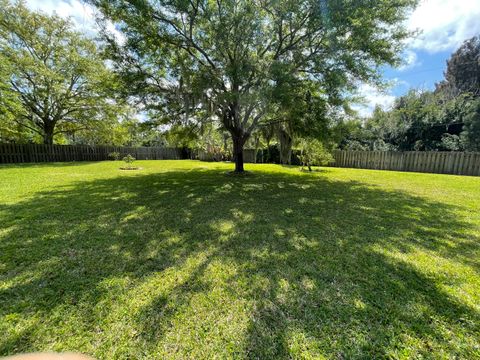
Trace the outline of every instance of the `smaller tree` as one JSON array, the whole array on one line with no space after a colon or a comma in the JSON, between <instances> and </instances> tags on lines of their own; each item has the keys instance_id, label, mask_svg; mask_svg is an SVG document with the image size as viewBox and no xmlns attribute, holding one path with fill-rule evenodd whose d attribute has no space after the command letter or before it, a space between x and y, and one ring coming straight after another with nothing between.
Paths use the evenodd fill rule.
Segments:
<instances>
[{"instance_id":1,"label":"smaller tree","mask_svg":"<svg viewBox=\"0 0 480 360\"><path fill-rule=\"evenodd\" d=\"M299 145L301 153L300 154L300 160L302 164L302 171L306 166L310 172L312 170L312 166L318 166L325 165L334 160L333 157L324 146L322 142L316 139L302 139Z\"/></svg>"},{"instance_id":2,"label":"smaller tree","mask_svg":"<svg viewBox=\"0 0 480 360\"><path fill-rule=\"evenodd\" d=\"M127 154L123 159L124 163L125 161L126 166L120 169L131 170L137 169L137 168L133 166L133 162L137 159L130 154Z\"/></svg>"},{"instance_id":3,"label":"smaller tree","mask_svg":"<svg viewBox=\"0 0 480 360\"><path fill-rule=\"evenodd\" d=\"M110 159L116 161L120 159L120 153L115 151L110 153L109 152L108 156Z\"/></svg>"}]
</instances>

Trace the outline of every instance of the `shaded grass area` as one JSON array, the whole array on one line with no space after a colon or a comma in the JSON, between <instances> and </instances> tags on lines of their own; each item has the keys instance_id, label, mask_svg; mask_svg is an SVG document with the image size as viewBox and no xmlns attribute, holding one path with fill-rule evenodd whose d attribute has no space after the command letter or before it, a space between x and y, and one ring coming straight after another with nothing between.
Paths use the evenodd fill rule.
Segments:
<instances>
[{"instance_id":1,"label":"shaded grass area","mask_svg":"<svg viewBox=\"0 0 480 360\"><path fill-rule=\"evenodd\" d=\"M480 178L340 169L328 169L312 174L274 165L250 165L251 175L239 178L225 175L232 165L181 161L138 161L143 170L136 172L120 172L114 162L0 167L0 355L36 350L79 351L101 358L345 358L480 358Z\"/></svg>"}]
</instances>

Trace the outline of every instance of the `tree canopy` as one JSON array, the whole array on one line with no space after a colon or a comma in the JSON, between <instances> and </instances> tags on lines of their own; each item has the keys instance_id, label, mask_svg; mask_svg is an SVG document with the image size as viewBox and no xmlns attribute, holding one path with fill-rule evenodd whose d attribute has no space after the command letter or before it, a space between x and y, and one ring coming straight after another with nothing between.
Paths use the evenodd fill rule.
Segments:
<instances>
[{"instance_id":1,"label":"tree canopy","mask_svg":"<svg viewBox=\"0 0 480 360\"><path fill-rule=\"evenodd\" d=\"M476 36L466 40L451 56L447 63L447 67L445 73L445 79L437 85L437 92L443 92L450 97L453 97L460 94L468 93L476 97L480 96L480 36Z\"/></svg>"},{"instance_id":2,"label":"tree canopy","mask_svg":"<svg viewBox=\"0 0 480 360\"><path fill-rule=\"evenodd\" d=\"M269 118L265 116L275 110L274 92L285 83L308 80L315 86L316 92L332 106L337 105L355 89L359 81L377 81L379 65L397 63L404 39L409 35L403 21L408 13L416 4L416 0L348 1L306 0L235 0L215 1L207 0L131 1L109 0L87 0L99 8L106 19L113 21L125 37L121 43L110 37L111 53L117 68L129 85L128 89L154 113L169 112L169 121L217 121L231 134L237 171L243 171L243 146L255 129Z\"/></svg>"},{"instance_id":3,"label":"tree canopy","mask_svg":"<svg viewBox=\"0 0 480 360\"><path fill-rule=\"evenodd\" d=\"M14 125L40 135L46 144L51 144L55 135L64 133L73 134L81 130L89 129L96 124L115 117L118 109L108 93L113 83L113 74L106 66L94 41L87 38L73 29L70 20L54 15L50 16L40 12L34 12L28 9L23 2L12 3L6 0L0 0L0 64L2 95L0 99L0 109L8 120L11 132Z\"/></svg>"}]
</instances>

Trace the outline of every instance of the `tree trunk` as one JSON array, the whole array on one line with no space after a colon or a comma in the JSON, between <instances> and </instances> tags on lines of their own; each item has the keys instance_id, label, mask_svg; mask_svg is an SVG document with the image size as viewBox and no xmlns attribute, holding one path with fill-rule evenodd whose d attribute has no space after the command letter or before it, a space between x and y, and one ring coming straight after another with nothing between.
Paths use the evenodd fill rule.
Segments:
<instances>
[{"instance_id":1,"label":"tree trunk","mask_svg":"<svg viewBox=\"0 0 480 360\"><path fill-rule=\"evenodd\" d=\"M284 128L280 127L278 132L278 136L280 144L280 162L283 164L290 164L291 162L291 151L293 140L289 133Z\"/></svg>"},{"instance_id":2,"label":"tree trunk","mask_svg":"<svg viewBox=\"0 0 480 360\"><path fill-rule=\"evenodd\" d=\"M52 145L53 143L53 131L51 132L45 132L43 138L43 143L47 145Z\"/></svg>"},{"instance_id":3,"label":"tree trunk","mask_svg":"<svg viewBox=\"0 0 480 360\"><path fill-rule=\"evenodd\" d=\"M240 173L244 172L244 163L243 150L244 146L250 135L250 132L247 133L245 130L245 125L240 118L240 106L238 101L233 101L222 113L222 120L223 124L232 137L233 147L233 159L235 163L235 172ZM235 84L231 86L235 88ZM238 87L236 91L238 92Z\"/></svg>"},{"instance_id":4,"label":"tree trunk","mask_svg":"<svg viewBox=\"0 0 480 360\"><path fill-rule=\"evenodd\" d=\"M259 134L256 134L255 137L255 144L254 159L254 163L257 163L257 158L260 142L260 138Z\"/></svg>"},{"instance_id":5,"label":"tree trunk","mask_svg":"<svg viewBox=\"0 0 480 360\"><path fill-rule=\"evenodd\" d=\"M242 137L236 136L232 136L233 144L233 155L235 163L235 172L239 173L244 172L243 145L244 147L245 140L242 139Z\"/></svg>"},{"instance_id":6,"label":"tree trunk","mask_svg":"<svg viewBox=\"0 0 480 360\"><path fill-rule=\"evenodd\" d=\"M263 162L265 163L270 162L271 162L270 145L270 139L268 139L267 142L267 160L266 158ZM262 159L263 160L263 156Z\"/></svg>"},{"instance_id":7,"label":"tree trunk","mask_svg":"<svg viewBox=\"0 0 480 360\"><path fill-rule=\"evenodd\" d=\"M54 128L55 126L53 122L48 121L44 121L43 132L44 130L43 139L43 143L47 145L53 145Z\"/></svg>"}]
</instances>

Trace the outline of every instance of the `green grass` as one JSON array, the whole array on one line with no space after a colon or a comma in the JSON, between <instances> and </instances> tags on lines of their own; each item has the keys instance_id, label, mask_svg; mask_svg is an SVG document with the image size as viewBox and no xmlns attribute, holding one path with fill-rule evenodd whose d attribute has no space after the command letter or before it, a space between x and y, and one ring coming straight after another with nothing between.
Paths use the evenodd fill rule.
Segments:
<instances>
[{"instance_id":1,"label":"green grass","mask_svg":"<svg viewBox=\"0 0 480 360\"><path fill-rule=\"evenodd\" d=\"M103 359L218 358L326 358L341 359L362 358L480 358L480 178L331 168L312 174L276 165L246 165L252 174L243 178L225 175L233 165L190 161L139 161L140 171L119 171L119 162L0 166L0 356L29 350L78 351Z\"/></svg>"}]
</instances>

